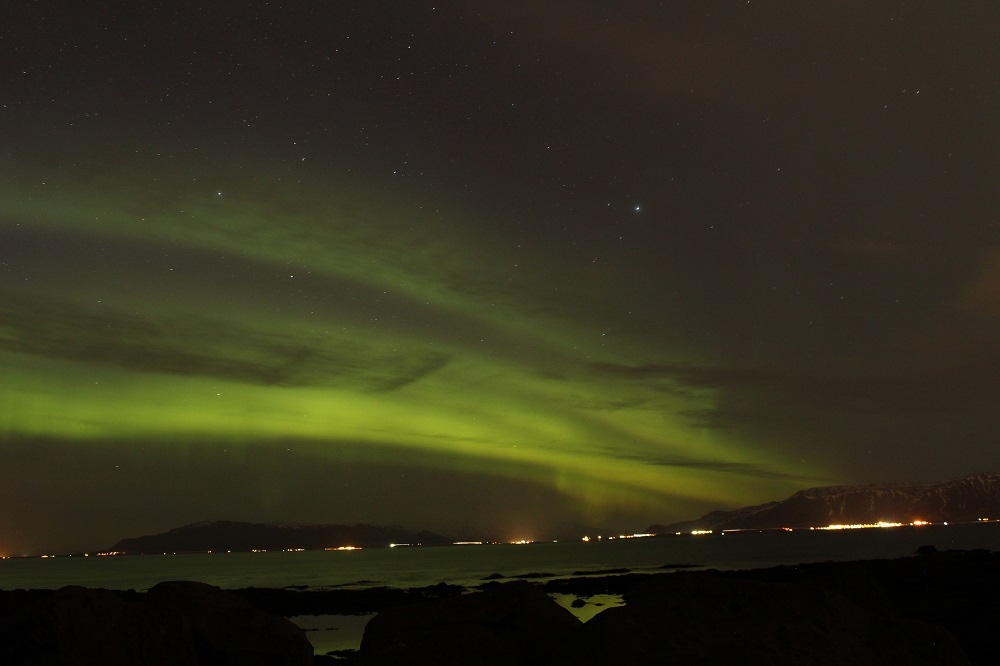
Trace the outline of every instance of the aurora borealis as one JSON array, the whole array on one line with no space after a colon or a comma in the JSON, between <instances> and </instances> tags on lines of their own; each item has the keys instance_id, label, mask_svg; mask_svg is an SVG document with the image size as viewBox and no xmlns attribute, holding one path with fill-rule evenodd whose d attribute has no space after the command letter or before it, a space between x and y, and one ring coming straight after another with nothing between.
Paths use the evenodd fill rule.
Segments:
<instances>
[{"instance_id":1,"label":"aurora borealis","mask_svg":"<svg viewBox=\"0 0 1000 666\"><path fill-rule=\"evenodd\" d=\"M997 468L1000 305L1000 192L997 13L991 2L946 7L919 3L604 3L600 2L282 3L255 1L235 4L153 3L126 9L100 2L54 12L44 2L5 11L0 202L0 553L95 547L200 520L400 524L457 534L469 528L525 539L583 524L629 529L786 496L800 487L842 483L933 480Z\"/></svg>"}]
</instances>

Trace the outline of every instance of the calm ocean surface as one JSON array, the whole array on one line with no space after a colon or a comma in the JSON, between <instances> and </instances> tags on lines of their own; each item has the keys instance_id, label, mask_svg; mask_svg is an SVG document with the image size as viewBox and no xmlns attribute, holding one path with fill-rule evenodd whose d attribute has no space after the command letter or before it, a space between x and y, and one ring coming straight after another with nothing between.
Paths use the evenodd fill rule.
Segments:
<instances>
[{"instance_id":1,"label":"calm ocean surface","mask_svg":"<svg viewBox=\"0 0 1000 666\"><path fill-rule=\"evenodd\" d=\"M565 574L621 567L641 572L672 564L698 564L707 568L738 569L807 562L901 557L912 555L919 546L932 545L940 550L981 548L1000 551L1000 522L834 531L810 531L718 534L697 536L507 545L387 548L352 551L326 551L70 557L11 559L0 561L0 589L57 588L67 585L144 590L164 580L197 580L225 588L307 586L315 588L392 586L409 587L438 583L475 584L494 573L510 576L531 573Z\"/></svg>"}]
</instances>

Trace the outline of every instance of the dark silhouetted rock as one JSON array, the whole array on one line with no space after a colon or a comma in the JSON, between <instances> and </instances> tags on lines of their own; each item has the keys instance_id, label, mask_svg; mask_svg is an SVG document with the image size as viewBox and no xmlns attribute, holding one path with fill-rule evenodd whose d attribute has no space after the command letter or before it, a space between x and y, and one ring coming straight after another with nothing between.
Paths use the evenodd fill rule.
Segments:
<instances>
[{"instance_id":1,"label":"dark silhouetted rock","mask_svg":"<svg viewBox=\"0 0 1000 666\"><path fill-rule=\"evenodd\" d=\"M535 586L524 581L490 585L481 592L387 609L371 620L366 627L360 650L360 662L368 665L401 664L469 665L557 663L565 652L579 641L582 626L578 620Z\"/></svg>"},{"instance_id":2,"label":"dark silhouetted rock","mask_svg":"<svg viewBox=\"0 0 1000 666\"><path fill-rule=\"evenodd\" d=\"M359 614L374 613L390 607L414 603L428 599L459 595L465 591L464 587L442 583L412 588L398 588L382 587L355 589L313 590L299 590L256 588L244 588L232 591L258 608L272 614L288 617L296 615L339 614Z\"/></svg>"},{"instance_id":3,"label":"dark silhouetted rock","mask_svg":"<svg viewBox=\"0 0 1000 666\"><path fill-rule=\"evenodd\" d=\"M312 647L301 630L289 621L260 611L238 596L202 583L161 583L145 595L79 587L66 587L54 592L32 594L35 599L20 608L4 614L0 620L0 664L7 666L82 666L86 665L185 666L207 665L218 666L308 666L312 660Z\"/></svg>"},{"instance_id":4,"label":"dark silhouetted rock","mask_svg":"<svg viewBox=\"0 0 1000 666\"><path fill-rule=\"evenodd\" d=\"M996 664L996 628L1000 626L1000 606L995 602L1000 588L1000 553L981 550L961 551L939 551L935 549L914 557L846 563L831 562L806 564L740 572L725 572L725 575L775 582L783 582L826 588L850 597L856 604L871 609L888 602L893 615L919 620L943 627L955 635L972 664ZM871 593L858 594L869 586L860 579L860 569L866 569L884 593L884 602L873 604L874 599Z\"/></svg>"},{"instance_id":5,"label":"dark silhouetted rock","mask_svg":"<svg viewBox=\"0 0 1000 666\"><path fill-rule=\"evenodd\" d=\"M72 586L50 593L4 619L0 626L0 663L10 666L78 666L101 664L134 664L144 666L197 666L199 662L189 624L181 615L141 603L125 601L115 592Z\"/></svg>"},{"instance_id":6,"label":"dark silhouetted rock","mask_svg":"<svg viewBox=\"0 0 1000 666\"><path fill-rule=\"evenodd\" d=\"M697 574L678 573L653 577L625 595L626 605L605 610L584 625L586 635L576 663L587 664L945 664L968 664L956 638L943 628L915 620L907 620L863 609L842 595L819 588ZM879 593L869 596L878 605Z\"/></svg>"},{"instance_id":7,"label":"dark silhouetted rock","mask_svg":"<svg viewBox=\"0 0 1000 666\"><path fill-rule=\"evenodd\" d=\"M190 625L195 644L202 663L217 666L306 666L311 663L313 650L303 631L289 620L260 611L241 597L204 583L175 581L157 584L147 593L147 603L156 607L172 610L186 618Z\"/></svg>"}]
</instances>

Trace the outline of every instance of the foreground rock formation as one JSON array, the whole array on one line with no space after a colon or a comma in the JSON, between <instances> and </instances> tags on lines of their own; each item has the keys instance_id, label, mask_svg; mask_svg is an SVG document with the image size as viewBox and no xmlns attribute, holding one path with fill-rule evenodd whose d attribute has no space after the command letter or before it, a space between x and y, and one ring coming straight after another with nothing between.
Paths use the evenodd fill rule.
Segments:
<instances>
[{"instance_id":1,"label":"foreground rock formation","mask_svg":"<svg viewBox=\"0 0 1000 666\"><path fill-rule=\"evenodd\" d=\"M965 664L969 663L956 637L940 626L862 607L844 595L811 586L740 579L701 573L680 573L641 577L625 594L626 605L605 609L584 625L535 587L525 582L499 584L478 593L386 610L369 623L361 646L360 663L370 666L409 664L591 664L595 665L678 664Z\"/></svg>"},{"instance_id":2,"label":"foreground rock formation","mask_svg":"<svg viewBox=\"0 0 1000 666\"><path fill-rule=\"evenodd\" d=\"M678 573L628 573L485 583L475 593L447 584L407 590L223 590L198 583L164 583L145 593L83 589L0 591L0 665L107 664L274 664L343 663L332 657L315 657L303 633L281 615L380 612L369 623L359 652L337 655L361 664L731 664L996 664L996 632L1000 624L1000 553L981 551L940 551L924 546L917 556L890 560L815 563L742 571L690 571ZM606 608L583 624L550 598L554 593L575 595L579 603L601 603L606 594L622 594L625 606Z\"/></svg>"},{"instance_id":3,"label":"foreground rock formation","mask_svg":"<svg viewBox=\"0 0 1000 666\"><path fill-rule=\"evenodd\" d=\"M66 587L46 595L0 619L0 663L10 666L134 665L139 666L306 666L312 662L312 647L301 630L289 621L254 608L242 598L209 585L193 582L171 582L157 585L146 595L133 598L107 590Z\"/></svg>"},{"instance_id":4,"label":"foreground rock formation","mask_svg":"<svg viewBox=\"0 0 1000 666\"><path fill-rule=\"evenodd\" d=\"M361 648L363 663L380 664L433 664L437 665L558 663L568 647L575 644L580 636L580 623L571 613L558 605L547 595L531 583L518 581L497 585L483 592L387 609L371 620L366 628Z\"/></svg>"},{"instance_id":5,"label":"foreground rock formation","mask_svg":"<svg viewBox=\"0 0 1000 666\"><path fill-rule=\"evenodd\" d=\"M822 589L791 584L765 582L706 575L683 573L661 576L637 586L626 595L626 605L604 610L584 626L584 652L575 657L574 663L601 664L881 664L963 664L968 662L955 636L939 626L864 609L845 596Z\"/></svg>"}]
</instances>

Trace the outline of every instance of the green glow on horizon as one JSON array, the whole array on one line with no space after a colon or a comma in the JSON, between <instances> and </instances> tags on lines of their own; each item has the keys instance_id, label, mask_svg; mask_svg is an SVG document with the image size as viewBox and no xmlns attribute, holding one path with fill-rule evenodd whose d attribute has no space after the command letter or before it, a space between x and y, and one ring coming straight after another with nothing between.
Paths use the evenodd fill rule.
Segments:
<instances>
[{"instance_id":1,"label":"green glow on horizon","mask_svg":"<svg viewBox=\"0 0 1000 666\"><path fill-rule=\"evenodd\" d=\"M197 266L178 264L178 273L193 273L182 292L158 275L100 290L69 278L58 292L31 293L8 304L9 324L0 326L1 399L0 433L7 437L149 442L196 441L255 444L284 439L315 442L321 455L333 461L351 455L378 461L384 446L432 452L448 467L536 481L573 497L594 516L614 506L664 507L677 498L724 504L746 496L731 483L797 486L797 480L821 475L759 448L750 455L735 434L702 427L685 415L712 411L717 396L711 388L682 387L666 378L635 381L598 372L596 362L627 366L655 360L703 360L683 348L667 353L640 340L608 341L597 322L614 303L600 294L614 289L595 283L593 300L552 299L547 267L517 267L510 249L488 247L458 221L422 215L393 217L391 204L362 214L365 197L283 182L263 190L254 181L226 186L226 199L215 198L216 185L142 184L138 176L123 175L100 188L63 182L54 198L22 182L19 190L3 192L2 224L76 233L99 239L125 239L152 249L168 242L178 255L191 251L238 257L284 280L275 289L239 284L223 289L202 288ZM355 294L311 305L295 296L296 278L320 281L314 292ZM375 316L381 298L392 302Z\"/></svg>"},{"instance_id":2,"label":"green glow on horizon","mask_svg":"<svg viewBox=\"0 0 1000 666\"><path fill-rule=\"evenodd\" d=\"M550 386L493 382L472 386L469 368L458 368L418 387L396 391L390 401L382 394L312 388L262 387L207 378L147 375L60 363L51 364L52 377L38 373L37 363L25 360L15 383L19 388L3 396L10 409L0 416L0 432L74 440L126 440L158 442L215 441L231 446L289 439L324 443L321 454L335 460L344 455L340 442L362 443L369 452L362 455L378 461L382 444L443 453L453 468L523 476L528 469L543 481L598 509L604 503L654 505L676 497L716 501L728 495L727 483L710 469L673 468L648 464L636 454L669 448L672 456L729 463L742 458L735 448L702 436L692 448L692 433L664 427L661 416L636 409L590 417L582 410L564 406L540 410ZM628 446L616 450L614 442L628 442Z\"/></svg>"}]
</instances>

